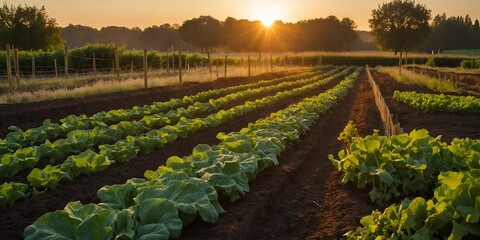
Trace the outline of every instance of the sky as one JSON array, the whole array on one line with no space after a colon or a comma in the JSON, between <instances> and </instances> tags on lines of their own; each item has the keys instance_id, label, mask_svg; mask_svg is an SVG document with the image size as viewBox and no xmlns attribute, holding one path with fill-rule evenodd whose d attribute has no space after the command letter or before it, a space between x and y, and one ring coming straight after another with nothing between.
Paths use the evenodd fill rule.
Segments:
<instances>
[{"instance_id":1,"label":"sky","mask_svg":"<svg viewBox=\"0 0 480 240\"><path fill-rule=\"evenodd\" d=\"M99 28L107 26L113 26L138 27L142 29L155 25L160 25L166 23L182 25L183 21L203 15L209 15L222 21L227 17L233 17L239 19L260 20L267 21L273 19L281 20L285 22L296 22L300 20L324 17L333 15L339 18L348 17L355 21L358 26L358 30L369 30L368 19L371 15L371 11L388 0L248 0L137 0L10 0L2 2L15 5L22 4L41 6L45 6L49 16L55 18L59 26L65 27L69 24L79 24ZM480 0L418 0L415 2L427 5L432 11L432 17L438 14L446 13L448 17L469 14L473 20L480 19Z\"/></svg>"}]
</instances>

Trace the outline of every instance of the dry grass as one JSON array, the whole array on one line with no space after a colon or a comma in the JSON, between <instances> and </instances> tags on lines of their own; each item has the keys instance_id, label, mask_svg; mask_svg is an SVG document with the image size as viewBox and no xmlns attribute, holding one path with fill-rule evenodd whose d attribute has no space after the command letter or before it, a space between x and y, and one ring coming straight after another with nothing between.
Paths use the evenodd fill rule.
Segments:
<instances>
[{"instance_id":1,"label":"dry grass","mask_svg":"<svg viewBox=\"0 0 480 240\"><path fill-rule=\"evenodd\" d=\"M450 68L436 67L432 67L421 65L407 65L410 66L425 69L437 71L442 72L447 72L445 73L451 72L461 74L480 74L480 69L467 69L458 67L456 68Z\"/></svg>"},{"instance_id":2,"label":"dry grass","mask_svg":"<svg viewBox=\"0 0 480 240\"><path fill-rule=\"evenodd\" d=\"M45 90L43 89L35 91L18 93L13 95L7 94L0 95L0 104L6 104L34 102L49 100L54 100L72 98L82 98L99 94L119 92L144 88L144 82L143 78L131 78L119 82L115 80L106 80L98 81L90 85L84 85L72 89L66 88L61 88L53 90ZM212 67L213 73L214 74L210 75L208 68L200 68L196 70L192 68L181 75L184 82L208 82L216 79L216 68ZM170 85L179 84L178 75L171 75L166 77L154 77L150 76L148 79L148 87L156 87ZM229 67L227 70L227 77L246 76L248 75L248 69L241 67ZM273 72L288 70L307 69L305 68L291 66L293 67L277 67L273 69ZM256 75L261 74L260 69L252 69L252 75ZM220 78L224 77L224 68L219 68L219 76ZM263 72L265 74L265 68ZM66 79L60 79L64 81Z\"/></svg>"},{"instance_id":3,"label":"dry grass","mask_svg":"<svg viewBox=\"0 0 480 240\"><path fill-rule=\"evenodd\" d=\"M385 73L393 77L397 81L406 84L414 84L426 87L432 90L437 92L444 93L459 92L459 90L455 88L454 83L447 81L440 81L437 79L424 75L415 73L406 69L402 69L402 75L399 74L397 67L378 67L375 69L381 72Z\"/></svg>"}]
</instances>

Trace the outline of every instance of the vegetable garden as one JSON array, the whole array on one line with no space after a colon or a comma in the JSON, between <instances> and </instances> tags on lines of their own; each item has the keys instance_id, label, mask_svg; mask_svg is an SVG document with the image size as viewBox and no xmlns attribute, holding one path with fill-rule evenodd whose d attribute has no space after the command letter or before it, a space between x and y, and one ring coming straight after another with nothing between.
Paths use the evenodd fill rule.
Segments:
<instances>
[{"instance_id":1,"label":"vegetable garden","mask_svg":"<svg viewBox=\"0 0 480 240\"><path fill-rule=\"evenodd\" d=\"M242 239L341 238L348 230L352 239L376 236L447 237L455 231L457 237L478 235L480 210L473 191L478 191L479 144L480 130L478 98L463 96L446 97L423 87L395 82L391 77L376 71L372 72L392 112L407 133L389 138L381 136L382 124L364 67L340 66L316 66L305 72L287 72L251 78L222 79L212 83L190 84L101 96L88 100L55 101L3 107L5 120L1 125L4 136L0 141L0 204L2 208L0 233L6 239L43 239L54 235L66 239L164 239ZM346 144L336 140L349 120L353 121L360 136L347 137ZM422 110L399 101L425 103ZM448 212L441 212L441 206L449 205ZM453 196L464 196L461 204ZM454 220L446 218L457 211ZM387 233L387 225L396 229ZM343 135L358 133L352 130ZM455 102L454 107L444 102Z\"/></svg>"}]
</instances>

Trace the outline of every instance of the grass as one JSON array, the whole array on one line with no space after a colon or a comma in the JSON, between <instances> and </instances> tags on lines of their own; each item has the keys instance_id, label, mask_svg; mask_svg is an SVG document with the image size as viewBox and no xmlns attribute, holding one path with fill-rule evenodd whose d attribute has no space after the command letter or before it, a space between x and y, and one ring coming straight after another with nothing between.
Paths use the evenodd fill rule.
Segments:
<instances>
[{"instance_id":1,"label":"grass","mask_svg":"<svg viewBox=\"0 0 480 240\"><path fill-rule=\"evenodd\" d=\"M432 70L442 72L447 72L445 73L451 72L461 74L480 74L480 69L468 69L457 67L458 68L453 68L435 67L431 67L423 65L407 65L407 67L414 67L424 69Z\"/></svg>"},{"instance_id":2,"label":"grass","mask_svg":"<svg viewBox=\"0 0 480 240\"><path fill-rule=\"evenodd\" d=\"M443 54L450 55L460 55L467 56L471 57L471 56L473 52L474 56L479 56L480 54L480 49L465 49L461 50L447 50L443 51Z\"/></svg>"},{"instance_id":3,"label":"grass","mask_svg":"<svg viewBox=\"0 0 480 240\"><path fill-rule=\"evenodd\" d=\"M447 81L440 81L434 78L424 75L415 73L406 69L402 69L402 75L399 74L397 67L378 67L375 69L381 72L385 73L393 77L397 81L401 83L408 84L413 84L426 87L434 91L442 93L446 93L459 92L459 90L455 88L454 83Z\"/></svg>"},{"instance_id":4,"label":"grass","mask_svg":"<svg viewBox=\"0 0 480 240\"><path fill-rule=\"evenodd\" d=\"M0 95L0 104L8 104L32 102L73 98L83 98L95 95L140 89L144 88L144 82L143 78L136 77L132 77L121 81L118 81L110 79L100 80L93 83L72 88L64 87L53 89L40 89L32 91L17 93L13 95L7 94ZM212 67L213 73L211 76L208 68L191 69L183 72L182 76L183 82L206 82L216 80L216 68ZM179 84L178 76L173 74L169 75L153 76L149 74L148 83L148 87L155 87ZM227 77L248 76L248 69L244 67L229 67L227 70ZM289 70L294 70L307 69L302 67L293 66L289 67L277 67L272 70L274 72ZM45 79L44 82L54 85L62 81L76 81L76 79L60 79ZM263 73L258 69L252 69L252 75L257 75ZM224 77L224 69L219 67L219 78Z\"/></svg>"}]
</instances>

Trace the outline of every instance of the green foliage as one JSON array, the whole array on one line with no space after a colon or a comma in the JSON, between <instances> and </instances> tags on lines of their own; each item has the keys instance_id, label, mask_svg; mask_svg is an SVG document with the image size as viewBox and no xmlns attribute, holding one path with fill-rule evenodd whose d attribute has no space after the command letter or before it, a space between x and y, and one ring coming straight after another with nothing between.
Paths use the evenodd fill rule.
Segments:
<instances>
[{"instance_id":1,"label":"green foliage","mask_svg":"<svg viewBox=\"0 0 480 240\"><path fill-rule=\"evenodd\" d=\"M431 17L431 10L427 9L424 5L417 4L413 1L407 0L393 0L393 1L380 5L379 8L372 11L372 17L369 21L372 32L374 42L383 50L392 50L396 52L411 51L424 42L430 33L429 21Z\"/></svg>"},{"instance_id":2,"label":"green foliage","mask_svg":"<svg viewBox=\"0 0 480 240\"><path fill-rule=\"evenodd\" d=\"M22 199L29 195L27 192L28 188L29 187L25 184L21 183L6 183L6 182L0 185L0 208L4 208L9 205L20 199Z\"/></svg>"},{"instance_id":3,"label":"green foliage","mask_svg":"<svg viewBox=\"0 0 480 240\"><path fill-rule=\"evenodd\" d=\"M348 145L349 145L353 142L355 138L359 137L358 129L356 127L355 123L351 120L350 120L345 127L343 131L342 131L337 139L338 140L343 142Z\"/></svg>"},{"instance_id":4,"label":"green foliage","mask_svg":"<svg viewBox=\"0 0 480 240\"><path fill-rule=\"evenodd\" d=\"M467 60L464 60L460 63L460 67L466 69L472 69L472 60L470 59L465 59ZM474 60L473 63L474 63L473 65L473 69L477 69L480 68L480 60Z\"/></svg>"},{"instance_id":5,"label":"green foliage","mask_svg":"<svg viewBox=\"0 0 480 240\"><path fill-rule=\"evenodd\" d=\"M359 68L334 87L325 92L292 105L252 124L238 132L218 135L221 143L215 146L199 145L194 149L192 155L183 158L172 157L167 160L166 166L162 166L156 171L146 171L145 175L148 179L132 179L123 185L106 186L99 190L98 196L103 202L98 205L83 205L73 202L68 204L64 210L46 214L24 230L25 239L46 238L54 235L80 239L84 238L96 239L96 236L91 236L90 231L96 232L103 238L124 237L140 239L165 239L179 237L182 226L192 222L198 215L206 222L217 222L220 213L224 212L218 201L218 194L224 194L232 199L236 199L248 189L248 181L255 178L257 172L272 164L266 162L276 158L284 150L299 139L299 135L306 132L319 116L333 106L348 93L363 68ZM325 84L317 82L294 91L281 92L273 97L271 101L289 96L289 92L300 93ZM92 226L86 222L94 216L96 225ZM261 106L268 103L265 99L256 103ZM56 221L61 221L64 226L60 228ZM243 111L230 111L234 114L241 114ZM89 232L83 225L91 227ZM342 71L343 77L349 71Z\"/></svg>"},{"instance_id":6,"label":"green foliage","mask_svg":"<svg viewBox=\"0 0 480 240\"><path fill-rule=\"evenodd\" d=\"M60 32L55 19L49 17L44 6L40 8L34 6L20 5L16 6L12 5L8 6L5 2L1 8L0 6L0 45L13 44L17 48L24 50L52 50L62 48L62 40L60 36Z\"/></svg>"},{"instance_id":7,"label":"green foliage","mask_svg":"<svg viewBox=\"0 0 480 240\"><path fill-rule=\"evenodd\" d=\"M472 239L480 237L480 231L478 227L480 223L480 204L479 200L480 186L480 171L478 169L464 172L447 172L441 173L438 177L440 186L435 189L433 199L429 200L419 197L412 200L406 199L399 205L393 205L385 209L383 213L375 210L372 214L362 218L360 223L364 226L346 234L348 239L376 239L383 238L410 239Z\"/></svg>"},{"instance_id":8,"label":"green foliage","mask_svg":"<svg viewBox=\"0 0 480 240\"><path fill-rule=\"evenodd\" d=\"M390 201L400 197L417 196L423 194L427 194L436 182L436 179L440 172L447 170L457 169L462 170L466 168L461 163L466 161L466 159L460 159L450 152L446 143L441 142L439 138L434 138L428 135L428 131L424 130L415 130L408 134L395 135L390 138L375 135L355 139L348 150L343 150L338 153L340 160L335 160L332 154L329 157L333 164L340 171L346 172L342 182L355 181L360 189L371 185L371 190L369 194L372 201L380 205L384 205ZM461 154L462 150L456 150ZM462 145L456 144L457 148Z\"/></svg>"},{"instance_id":9,"label":"green foliage","mask_svg":"<svg viewBox=\"0 0 480 240\"><path fill-rule=\"evenodd\" d=\"M446 112L469 113L480 113L480 99L473 96L460 96L440 94L426 94L414 92L405 92L395 91L393 97L395 100L406 103L413 107L420 109L426 112Z\"/></svg>"}]
</instances>

